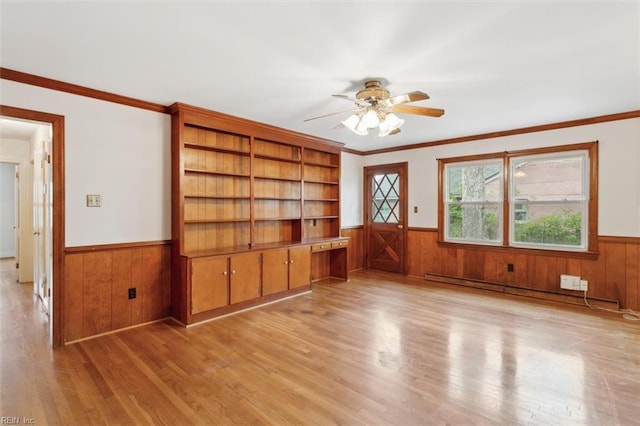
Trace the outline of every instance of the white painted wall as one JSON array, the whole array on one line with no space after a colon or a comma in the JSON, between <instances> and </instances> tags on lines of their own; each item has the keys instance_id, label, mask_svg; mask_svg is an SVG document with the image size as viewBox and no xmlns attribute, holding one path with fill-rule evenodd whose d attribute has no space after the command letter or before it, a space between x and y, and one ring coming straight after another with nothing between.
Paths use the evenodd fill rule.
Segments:
<instances>
[{"instance_id":1,"label":"white painted wall","mask_svg":"<svg viewBox=\"0 0 640 426\"><path fill-rule=\"evenodd\" d=\"M14 257L16 255L15 238L15 229L16 224L15 215L16 202L15 197L15 177L16 165L11 163L0 163L0 258Z\"/></svg>"},{"instance_id":2,"label":"white painted wall","mask_svg":"<svg viewBox=\"0 0 640 426\"><path fill-rule=\"evenodd\" d=\"M76 246L170 239L170 116L163 114L4 80L0 80L0 104L65 116L65 184L66 246ZM86 194L98 194L102 196L102 208L86 208Z\"/></svg>"},{"instance_id":3,"label":"white painted wall","mask_svg":"<svg viewBox=\"0 0 640 426\"><path fill-rule=\"evenodd\" d=\"M343 161L342 173L344 177L361 176L363 166L409 161L409 226L437 228L437 194L438 188L437 159L450 157L578 143L599 140L599 235L640 237L640 119L624 120L534 133L403 151L362 157L362 163L354 160ZM343 195L343 226L362 224L362 186L348 184ZM349 211L345 211L345 199L349 200ZM413 206L418 206L418 213L413 213ZM355 217L356 210L360 216Z\"/></svg>"},{"instance_id":4,"label":"white painted wall","mask_svg":"<svg viewBox=\"0 0 640 426\"><path fill-rule=\"evenodd\" d=\"M170 119L167 115L35 87L0 79L0 104L65 115L66 219L66 246L72 246L170 239ZM362 225L362 167L370 165L409 161L409 226L437 228L437 158L514 150L600 140L599 235L640 236L640 118L619 121L434 147L361 157L345 153L342 157L341 198L342 227ZM102 194L102 208L85 207L86 194ZM413 206L418 206L418 213L413 213Z\"/></svg>"},{"instance_id":5,"label":"white painted wall","mask_svg":"<svg viewBox=\"0 0 640 426\"><path fill-rule=\"evenodd\" d=\"M363 214L362 210L363 206L362 198L363 178L363 156L343 153L341 157L340 203L341 215L341 227L347 227L361 225Z\"/></svg>"}]
</instances>

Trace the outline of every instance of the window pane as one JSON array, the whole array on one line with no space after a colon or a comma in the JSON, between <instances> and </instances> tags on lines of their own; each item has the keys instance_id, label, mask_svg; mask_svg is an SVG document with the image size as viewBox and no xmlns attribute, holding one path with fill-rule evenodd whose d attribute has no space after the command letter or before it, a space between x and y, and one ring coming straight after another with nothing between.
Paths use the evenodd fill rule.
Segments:
<instances>
[{"instance_id":1,"label":"window pane","mask_svg":"<svg viewBox=\"0 0 640 426\"><path fill-rule=\"evenodd\" d=\"M461 239L473 241L496 242L500 242L501 220L501 204L448 204L448 226L447 239Z\"/></svg>"},{"instance_id":2,"label":"window pane","mask_svg":"<svg viewBox=\"0 0 640 426\"><path fill-rule=\"evenodd\" d=\"M586 166L583 156L576 156L568 158L560 158L556 156L556 158L539 159L529 159L523 157L512 160L512 171L514 182L512 198L534 201L543 201L582 200L586 199L583 174Z\"/></svg>"},{"instance_id":3,"label":"window pane","mask_svg":"<svg viewBox=\"0 0 640 426\"><path fill-rule=\"evenodd\" d=\"M447 167L446 177L448 186L448 201L477 202L485 202L483 201L497 202L501 201L502 187L502 163L490 163L488 164L453 165Z\"/></svg>"},{"instance_id":4,"label":"window pane","mask_svg":"<svg viewBox=\"0 0 640 426\"><path fill-rule=\"evenodd\" d=\"M376 223L398 223L400 215L399 198L400 184L398 172L373 176L372 185L372 220Z\"/></svg>"},{"instance_id":5,"label":"window pane","mask_svg":"<svg viewBox=\"0 0 640 426\"><path fill-rule=\"evenodd\" d=\"M584 247L583 237L583 217L584 205L580 203L527 203L527 221L515 221L514 236L515 243L528 244L560 245L565 246Z\"/></svg>"}]
</instances>

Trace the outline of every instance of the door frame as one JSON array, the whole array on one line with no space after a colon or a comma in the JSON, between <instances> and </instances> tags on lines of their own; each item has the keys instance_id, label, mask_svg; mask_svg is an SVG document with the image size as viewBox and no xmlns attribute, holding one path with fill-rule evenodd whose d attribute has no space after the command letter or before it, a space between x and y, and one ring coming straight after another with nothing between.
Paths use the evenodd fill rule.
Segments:
<instances>
[{"instance_id":1,"label":"door frame","mask_svg":"<svg viewBox=\"0 0 640 426\"><path fill-rule=\"evenodd\" d=\"M370 224L370 206L371 186L367 176L371 172L393 168L400 169L400 181L401 215L403 244L402 269L401 274L408 275L408 258L407 254L408 244L408 162L395 163L366 166L363 169L363 209L364 223L363 227L364 239L364 268L369 270L369 240L371 236Z\"/></svg>"},{"instance_id":2,"label":"door frame","mask_svg":"<svg viewBox=\"0 0 640 426\"><path fill-rule=\"evenodd\" d=\"M52 305L50 319L50 340L53 347L62 346L64 342L63 330L64 318L64 261L65 239L65 206L64 127L65 123L64 116L8 106L0 105L0 116L10 118L31 120L50 124L52 128L51 154L53 158L51 163L52 171L53 201L52 236L53 278Z\"/></svg>"}]
</instances>

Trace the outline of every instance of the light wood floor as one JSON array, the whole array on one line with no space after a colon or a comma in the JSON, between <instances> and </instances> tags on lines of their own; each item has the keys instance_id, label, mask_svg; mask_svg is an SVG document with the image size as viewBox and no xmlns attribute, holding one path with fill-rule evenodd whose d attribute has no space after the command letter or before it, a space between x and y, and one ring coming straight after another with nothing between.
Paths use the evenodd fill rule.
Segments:
<instances>
[{"instance_id":1,"label":"light wood floor","mask_svg":"<svg viewBox=\"0 0 640 426\"><path fill-rule=\"evenodd\" d=\"M354 273L350 283L324 283L315 285L312 293L186 329L168 320L51 350L47 347L46 318L39 311L31 286L17 284L1 271L0 302L0 415L33 419L36 424L158 424L177 425L204 424L483 425L628 425L640 423L640 324L583 308L551 304L382 274Z\"/></svg>"}]
</instances>

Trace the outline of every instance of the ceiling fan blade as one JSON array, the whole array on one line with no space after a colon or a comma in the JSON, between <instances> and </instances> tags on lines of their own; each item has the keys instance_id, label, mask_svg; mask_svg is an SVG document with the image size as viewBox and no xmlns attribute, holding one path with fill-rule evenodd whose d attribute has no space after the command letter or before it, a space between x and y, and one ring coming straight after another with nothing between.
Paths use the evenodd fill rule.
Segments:
<instances>
[{"instance_id":1,"label":"ceiling fan blade","mask_svg":"<svg viewBox=\"0 0 640 426\"><path fill-rule=\"evenodd\" d=\"M423 107L414 106L406 105L394 105L392 108L393 112L409 114L414 114L435 117L439 117L443 115L445 111L442 109Z\"/></svg>"},{"instance_id":2,"label":"ceiling fan blade","mask_svg":"<svg viewBox=\"0 0 640 426\"><path fill-rule=\"evenodd\" d=\"M302 120L305 122L321 118L329 117L330 116L337 115L349 112L355 112L360 110L360 108L354 108L356 109L352 109L336 112L327 114L319 116L306 119Z\"/></svg>"},{"instance_id":3,"label":"ceiling fan blade","mask_svg":"<svg viewBox=\"0 0 640 426\"><path fill-rule=\"evenodd\" d=\"M391 105L395 105L403 103L414 102L429 99L429 95L423 92L419 91L415 91L404 94L395 96L388 99L388 101Z\"/></svg>"},{"instance_id":4,"label":"ceiling fan blade","mask_svg":"<svg viewBox=\"0 0 640 426\"><path fill-rule=\"evenodd\" d=\"M331 96L341 99L345 100L350 101L361 107L366 107L371 105L370 103L362 99L355 98L344 94L334 94Z\"/></svg>"}]
</instances>

